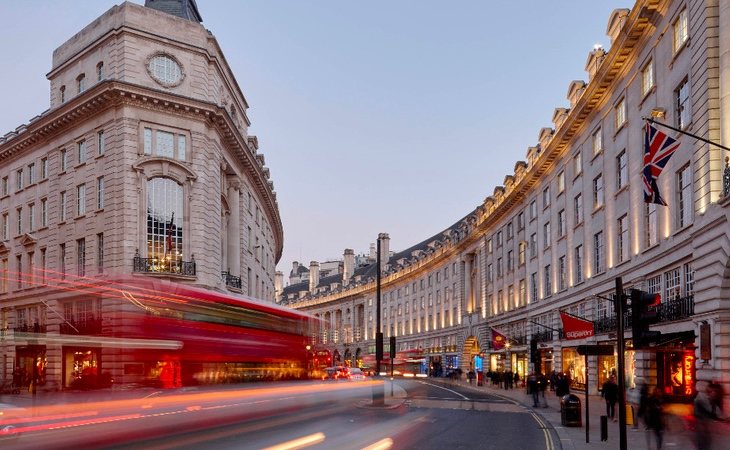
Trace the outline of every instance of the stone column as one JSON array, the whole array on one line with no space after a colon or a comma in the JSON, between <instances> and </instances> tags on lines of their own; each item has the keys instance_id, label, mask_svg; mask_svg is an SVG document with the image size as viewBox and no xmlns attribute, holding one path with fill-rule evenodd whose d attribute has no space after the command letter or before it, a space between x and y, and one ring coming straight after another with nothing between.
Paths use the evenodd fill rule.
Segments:
<instances>
[{"instance_id":1,"label":"stone column","mask_svg":"<svg viewBox=\"0 0 730 450\"><path fill-rule=\"evenodd\" d=\"M230 211L227 233L227 255L228 267L225 269L229 271L231 275L241 277L241 251L240 246L241 234L240 211L240 183L236 181L229 183L227 197L229 205Z\"/></svg>"}]
</instances>

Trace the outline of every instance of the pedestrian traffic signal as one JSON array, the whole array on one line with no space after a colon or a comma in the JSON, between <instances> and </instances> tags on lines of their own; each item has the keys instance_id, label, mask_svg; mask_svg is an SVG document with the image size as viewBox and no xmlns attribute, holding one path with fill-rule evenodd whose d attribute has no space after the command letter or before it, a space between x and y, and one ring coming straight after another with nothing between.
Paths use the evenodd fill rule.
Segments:
<instances>
[{"instance_id":1,"label":"pedestrian traffic signal","mask_svg":"<svg viewBox=\"0 0 730 450\"><path fill-rule=\"evenodd\" d=\"M646 346L660 335L659 332L649 330L649 325L657 323L659 319L657 308L661 302L660 294L656 293L650 293L636 289L631 289L631 296L632 326L632 338L634 348L641 348Z\"/></svg>"},{"instance_id":2,"label":"pedestrian traffic signal","mask_svg":"<svg viewBox=\"0 0 730 450\"><path fill-rule=\"evenodd\" d=\"M396 354L396 337L394 336L390 336L390 359L394 361Z\"/></svg>"}]
</instances>

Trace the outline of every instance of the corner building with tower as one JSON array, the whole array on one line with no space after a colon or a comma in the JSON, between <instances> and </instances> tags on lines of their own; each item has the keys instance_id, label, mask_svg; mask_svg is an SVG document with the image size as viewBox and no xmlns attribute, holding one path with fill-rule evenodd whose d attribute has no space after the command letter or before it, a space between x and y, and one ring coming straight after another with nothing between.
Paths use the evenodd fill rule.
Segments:
<instances>
[{"instance_id":1,"label":"corner building with tower","mask_svg":"<svg viewBox=\"0 0 730 450\"><path fill-rule=\"evenodd\" d=\"M272 180L255 136L249 135L248 104L214 35L203 27L195 0L147 0L144 6L126 2L111 8L55 50L50 73L50 108L0 138L0 271L0 348L2 352L0 376L7 381L16 369L36 376L39 389L66 389L85 373L107 373L117 382L133 382L143 370L115 356L116 349L99 344L98 334L115 336L122 328L117 301L88 293L82 286L90 280L98 284L124 277L133 280L163 280L274 301L274 267L282 253L283 231Z\"/></svg>"},{"instance_id":2,"label":"corner building with tower","mask_svg":"<svg viewBox=\"0 0 730 450\"><path fill-rule=\"evenodd\" d=\"M566 105L554 109L551 126L539 130L536 144L483 203L447 229L401 252L389 252L387 235L380 237L383 244L382 327L385 337L396 336L398 351L417 355L428 371L451 369L516 372L523 378L530 370L567 372L575 388L583 388L587 371L590 391L595 393L606 378L616 371L618 354L588 357L588 368L577 352L578 344L616 345L617 321L613 301L616 277L621 277L625 288L661 294L657 323L650 328L662 333L647 349L632 348L630 317L625 317L627 346L625 354L627 387L647 382L675 401L690 401L698 380L715 380L730 390L730 176L726 161L728 151L662 127L658 128L681 143L658 179L658 189L669 206L645 203L642 182L646 117L730 147L730 4L715 0L638 0L631 9L616 9L607 20L610 49L593 48L586 61L587 81L569 81ZM374 353L376 289L374 259L352 268L352 251L345 251L342 272L322 279L311 269L309 280L284 287L279 301L320 316L323 328L314 336L318 347L328 349L338 362L362 363ZM593 322L595 336L566 340L559 313L563 311ZM492 329L505 335L509 344L502 349L492 348Z\"/></svg>"}]
</instances>

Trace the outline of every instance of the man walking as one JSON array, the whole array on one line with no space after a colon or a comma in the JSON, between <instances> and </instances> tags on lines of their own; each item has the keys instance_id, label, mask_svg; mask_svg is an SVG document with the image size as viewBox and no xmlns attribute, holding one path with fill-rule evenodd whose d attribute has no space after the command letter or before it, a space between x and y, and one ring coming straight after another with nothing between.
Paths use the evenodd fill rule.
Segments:
<instances>
[{"instance_id":1,"label":"man walking","mask_svg":"<svg viewBox=\"0 0 730 450\"><path fill-rule=\"evenodd\" d=\"M611 375L608 380L605 381L602 387L602 396L605 400L606 404L606 409L608 418L615 422L617 420L615 414L615 406L618 399L618 387L615 381L615 377Z\"/></svg>"}]
</instances>

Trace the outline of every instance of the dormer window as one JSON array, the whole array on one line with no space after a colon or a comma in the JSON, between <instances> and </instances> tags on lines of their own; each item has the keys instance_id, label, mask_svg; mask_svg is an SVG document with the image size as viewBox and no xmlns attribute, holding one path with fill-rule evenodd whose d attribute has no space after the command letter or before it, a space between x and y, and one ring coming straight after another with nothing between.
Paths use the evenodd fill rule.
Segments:
<instances>
[{"instance_id":1,"label":"dormer window","mask_svg":"<svg viewBox=\"0 0 730 450\"><path fill-rule=\"evenodd\" d=\"M79 94L80 94L85 91L86 87L85 76L86 75L82 74L77 78L77 88Z\"/></svg>"}]
</instances>

